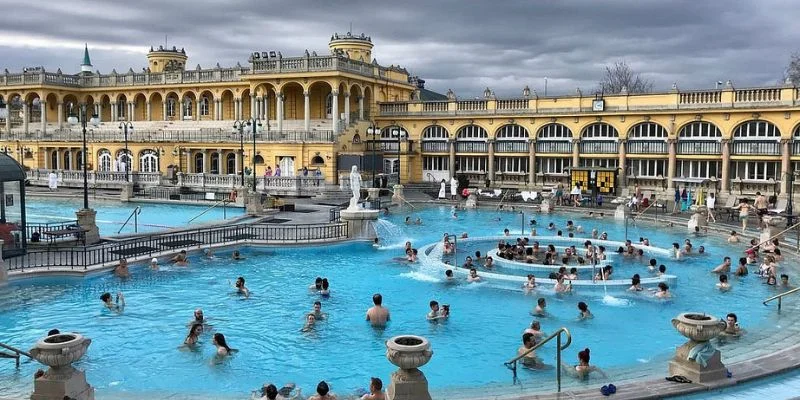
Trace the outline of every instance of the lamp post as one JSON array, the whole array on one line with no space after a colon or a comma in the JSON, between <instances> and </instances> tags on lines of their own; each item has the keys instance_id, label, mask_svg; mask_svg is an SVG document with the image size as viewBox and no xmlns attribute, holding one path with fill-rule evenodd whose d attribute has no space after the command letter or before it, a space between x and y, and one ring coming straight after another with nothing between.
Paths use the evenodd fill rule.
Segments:
<instances>
[{"instance_id":1,"label":"lamp post","mask_svg":"<svg viewBox=\"0 0 800 400\"><path fill-rule=\"evenodd\" d=\"M367 130L367 134L372 135L372 155L371 159L372 171L372 182L373 188L375 185L375 178L376 168L375 164L376 148L376 135L380 134L380 129L374 122L370 122L370 126Z\"/></svg>"},{"instance_id":2,"label":"lamp post","mask_svg":"<svg viewBox=\"0 0 800 400\"><path fill-rule=\"evenodd\" d=\"M123 130L124 134L125 152L124 151L125 161L124 169L125 175L125 181L129 183L129 171L130 167L129 164L132 158L129 156L128 143L128 132L133 133L134 128L132 122L126 121L122 121L119 126L119 129Z\"/></svg>"},{"instance_id":3,"label":"lamp post","mask_svg":"<svg viewBox=\"0 0 800 400\"><path fill-rule=\"evenodd\" d=\"M85 103L79 105L80 116L76 117L71 111L68 121L71 125L81 124L82 133L83 181L83 209L89 209L88 200L88 187L87 156L87 140L86 136L87 132L87 122L95 126L99 125L99 120L96 114L92 115L91 119L87 121L87 107ZM70 111L72 108L72 103L70 103Z\"/></svg>"},{"instance_id":4,"label":"lamp post","mask_svg":"<svg viewBox=\"0 0 800 400\"><path fill-rule=\"evenodd\" d=\"M261 126L261 122L259 118L249 118L251 119L240 120L236 120L233 125L234 130L239 132L240 138L240 156L242 159L242 168L240 172L241 180L241 186L245 187L244 160L244 130L245 126L251 127L251 131L253 134L253 147L252 162L253 168L252 173L254 178L253 183L253 191L256 192L255 171L255 158L256 140L255 135L257 132L257 128Z\"/></svg>"},{"instance_id":5,"label":"lamp post","mask_svg":"<svg viewBox=\"0 0 800 400\"><path fill-rule=\"evenodd\" d=\"M401 138L407 134L402 125L397 125L399 126L391 131L392 135L397 135L397 153L398 161L397 159L398 175L398 185L401 184L401 163L400 159L401 151Z\"/></svg>"},{"instance_id":6,"label":"lamp post","mask_svg":"<svg viewBox=\"0 0 800 400\"><path fill-rule=\"evenodd\" d=\"M789 178L788 181L788 203L786 208L787 216L787 227L792 227L794 219L793 212L793 183L796 172L792 171L787 173Z\"/></svg>"}]
</instances>

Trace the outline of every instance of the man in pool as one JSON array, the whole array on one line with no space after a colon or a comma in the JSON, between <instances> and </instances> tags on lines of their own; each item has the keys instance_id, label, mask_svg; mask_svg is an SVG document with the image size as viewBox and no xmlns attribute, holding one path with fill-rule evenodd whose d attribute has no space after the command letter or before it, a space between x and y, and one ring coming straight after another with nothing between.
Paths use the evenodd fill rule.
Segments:
<instances>
[{"instance_id":1,"label":"man in pool","mask_svg":"<svg viewBox=\"0 0 800 400\"><path fill-rule=\"evenodd\" d=\"M366 320L370 322L372 326L385 326L390 319L390 313L388 308L382 306L382 295L378 293L373 295L373 300L374 306L368 309L366 315Z\"/></svg>"},{"instance_id":2,"label":"man in pool","mask_svg":"<svg viewBox=\"0 0 800 400\"><path fill-rule=\"evenodd\" d=\"M244 260L244 257L242 257L239 250L234 250L232 254L232 259L235 260Z\"/></svg>"},{"instance_id":3,"label":"man in pool","mask_svg":"<svg viewBox=\"0 0 800 400\"><path fill-rule=\"evenodd\" d=\"M170 261L174 263L175 265L180 266L187 266L189 261L188 262L187 254L186 250L181 250L178 254L173 257Z\"/></svg>"},{"instance_id":4,"label":"man in pool","mask_svg":"<svg viewBox=\"0 0 800 400\"><path fill-rule=\"evenodd\" d=\"M436 300L431 300L429 304L430 308L431 311L427 314L426 318L430 321L434 321L440 318L440 311L439 304Z\"/></svg>"},{"instance_id":5,"label":"man in pool","mask_svg":"<svg viewBox=\"0 0 800 400\"><path fill-rule=\"evenodd\" d=\"M718 266L712 270L712 273L725 274L729 273L731 268L731 258L726 256L723 260L723 263Z\"/></svg>"},{"instance_id":6,"label":"man in pool","mask_svg":"<svg viewBox=\"0 0 800 400\"><path fill-rule=\"evenodd\" d=\"M452 283L450 282L455 282L455 278L452 270L451 269L447 269L445 272L445 282Z\"/></svg>"},{"instance_id":7,"label":"man in pool","mask_svg":"<svg viewBox=\"0 0 800 400\"><path fill-rule=\"evenodd\" d=\"M539 298L537 301L537 305L531 314L535 316L544 317L545 317L549 314L546 311L546 302L545 298Z\"/></svg>"},{"instance_id":8,"label":"man in pool","mask_svg":"<svg viewBox=\"0 0 800 400\"><path fill-rule=\"evenodd\" d=\"M789 283L789 276L786 274L781 274L780 277L780 286L781 286L787 289L792 288L792 287Z\"/></svg>"},{"instance_id":9,"label":"man in pool","mask_svg":"<svg viewBox=\"0 0 800 400\"><path fill-rule=\"evenodd\" d=\"M130 277L130 273L127 260L125 258L121 258L118 265L114 270L114 274L121 278L128 278Z\"/></svg>"},{"instance_id":10,"label":"man in pool","mask_svg":"<svg viewBox=\"0 0 800 400\"><path fill-rule=\"evenodd\" d=\"M534 334L530 333L524 333L522 337L522 345L518 350L517 356L523 356L520 360L523 365L527 367L542 367L543 365L542 361L537 357L534 350L530 350L535 346L535 338Z\"/></svg>"},{"instance_id":11,"label":"man in pool","mask_svg":"<svg viewBox=\"0 0 800 400\"><path fill-rule=\"evenodd\" d=\"M321 320L325 318L326 314L321 311L321 302L319 301L315 301L313 305L312 313L314 316L316 320Z\"/></svg>"},{"instance_id":12,"label":"man in pool","mask_svg":"<svg viewBox=\"0 0 800 400\"><path fill-rule=\"evenodd\" d=\"M473 268L473 260L471 256L467 256L463 265L463 269L464 268L468 269Z\"/></svg>"},{"instance_id":13,"label":"man in pool","mask_svg":"<svg viewBox=\"0 0 800 400\"><path fill-rule=\"evenodd\" d=\"M481 277L477 275L477 271L474 267L469 270L469 274L467 278L467 282L473 283L481 281Z\"/></svg>"}]
</instances>

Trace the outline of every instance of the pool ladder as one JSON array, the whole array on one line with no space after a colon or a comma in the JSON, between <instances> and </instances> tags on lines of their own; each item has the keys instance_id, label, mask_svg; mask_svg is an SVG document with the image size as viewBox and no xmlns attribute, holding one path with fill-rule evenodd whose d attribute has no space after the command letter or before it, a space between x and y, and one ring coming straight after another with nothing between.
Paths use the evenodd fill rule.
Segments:
<instances>
[{"instance_id":1,"label":"pool ladder","mask_svg":"<svg viewBox=\"0 0 800 400\"><path fill-rule=\"evenodd\" d=\"M763 301L763 303L765 306L770 302L777 299L778 301L778 310L782 309L781 308L782 302L782 298L785 296L796 293L796 292L800 291L800 287L799 287L787 291L783 293L773 296Z\"/></svg>"},{"instance_id":2,"label":"pool ladder","mask_svg":"<svg viewBox=\"0 0 800 400\"><path fill-rule=\"evenodd\" d=\"M134 232L138 234L138 216L141 212L141 207L137 206L123 224L122 226L117 233L120 234L121 232L130 221L133 217L134 221Z\"/></svg>"},{"instance_id":3,"label":"pool ladder","mask_svg":"<svg viewBox=\"0 0 800 400\"><path fill-rule=\"evenodd\" d=\"M35 359L32 355L27 352L5 344L0 342L0 347L9 350L13 352L13 354L4 352L0 352L0 358L7 358L11 359L11 358L15 359L15 363L17 368L19 368L20 360L20 355L24 355L31 359Z\"/></svg>"},{"instance_id":4,"label":"pool ladder","mask_svg":"<svg viewBox=\"0 0 800 400\"><path fill-rule=\"evenodd\" d=\"M513 384L517 384L519 381L517 377L517 365L520 360L541 347L546 343L555 338L557 347L556 364L557 392L561 393L561 352L570 346L572 338L569 330L565 327L561 327L549 336L536 344L531 348L522 354L504 363L505 366L513 371ZM562 334L566 336L566 342L562 344Z\"/></svg>"},{"instance_id":5,"label":"pool ladder","mask_svg":"<svg viewBox=\"0 0 800 400\"><path fill-rule=\"evenodd\" d=\"M232 201L228 199L224 199L218 201L209 207L204 210L200 213L189 220L187 223L190 223L207 213L209 211L215 208L221 204L222 204L223 212L223 219L227 219L226 210L227 212L226 208L228 203L232 202Z\"/></svg>"}]
</instances>

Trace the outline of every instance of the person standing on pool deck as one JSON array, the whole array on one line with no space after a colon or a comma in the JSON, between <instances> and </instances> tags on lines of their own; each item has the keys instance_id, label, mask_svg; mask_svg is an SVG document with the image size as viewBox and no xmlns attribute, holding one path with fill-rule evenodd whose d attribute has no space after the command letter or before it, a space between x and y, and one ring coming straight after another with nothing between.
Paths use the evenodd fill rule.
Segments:
<instances>
[{"instance_id":1,"label":"person standing on pool deck","mask_svg":"<svg viewBox=\"0 0 800 400\"><path fill-rule=\"evenodd\" d=\"M757 196L754 202L754 206L756 210L756 213L758 217L758 223L759 229L763 229L763 216L767 214L768 210L768 202L766 197L759 192L757 192L756 195Z\"/></svg>"},{"instance_id":2,"label":"person standing on pool deck","mask_svg":"<svg viewBox=\"0 0 800 400\"><path fill-rule=\"evenodd\" d=\"M452 176L450 183L450 188L451 200L457 200L457 190L458 182L456 178Z\"/></svg>"},{"instance_id":3,"label":"person standing on pool deck","mask_svg":"<svg viewBox=\"0 0 800 400\"><path fill-rule=\"evenodd\" d=\"M373 295L373 300L374 306L368 309L366 315L366 320L370 322L372 326L385 326L390 319L390 313L388 308L382 306L382 294L377 293Z\"/></svg>"}]
</instances>

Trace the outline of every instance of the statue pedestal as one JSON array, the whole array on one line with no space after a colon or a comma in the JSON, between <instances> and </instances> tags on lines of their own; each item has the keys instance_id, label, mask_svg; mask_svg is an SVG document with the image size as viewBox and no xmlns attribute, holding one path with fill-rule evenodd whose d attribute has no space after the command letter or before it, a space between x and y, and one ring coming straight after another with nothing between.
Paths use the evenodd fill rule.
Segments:
<instances>
[{"instance_id":1,"label":"statue pedestal","mask_svg":"<svg viewBox=\"0 0 800 400\"><path fill-rule=\"evenodd\" d=\"M247 196L248 190L244 187L238 187L234 189L233 189L236 193L236 198L234 204L235 206L240 207L245 207L246 205Z\"/></svg>"},{"instance_id":2,"label":"statue pedestal","mask_svg":"<svg viewBox=\"0 0 800 400\"><path fill-rule=\"evenodd\" d=\"M424 365L431 359L433 352L427 339L419 336L409 335L392 337L386 343L387 350L386 355L387 359L399 369L391 374L390 384L388 386L386 395L388 400L431 400L426 377L418 368Z\"/></svg>"},{"instance_id":3,"label":"statue pedestal","mask_svg":"<svg viewBox=\"0 0 800 400\"><path fill-rule=\"evenodd\" d=\"M378 200L380 196L380 188L369 188L367 189L368 193L368 200Z\"/></svg>"},{"instance_id":4,"label":"statue pedestal","mask_svg":"<svg viewBox=\"0 0 800 400\"><path fill-rule=\"evenodd\" d=\"M261 194L253 192L248 192L245 196L246 213L248 214L260 216L265 214L264 210L264 206L261 200Z\"/></svg>"},{"instance_id":5,"label":"statue pedestal","mask_svg":"<svg viewBox=\"0 0 800 400\"><path fill-rule=\"evenodd\" d=\"M50 367L42 376L34 379L34 390L29 399L34 400L62 400L66 398L81 400L94 400L94 390L86 380L84 371L76 370L71 364L82 358L92 341L76 333L63 333L49 336L38 341L30 353L37 361Z\"/></svg>"},{"instance_id":6,"label":"statue pedestal","mask_svg":"<svg viewBox=\"0 0 800 400\"><path fill-rule=\"evenodd\" d=\"M549 199L543 199L541 203L539 209L541 213L549 213L553 210L552 209L551 203Z\"/></svg>"},{"instance_id":7,"label":"statue pedestal","mask_svg":"<svg viewBox=\"0 0 800 400\"><path fill-rule=\"evenodd\" d=\"M708 208L703 205L691 205L690 209L693 213L687 223L687 228L689 232L694 232L696 227L700 227L701 228L709 226L707 221L708 217Z\"/></svg>"},{"instance_id":8,"label":"statue pedestal","mask_svg":"<svg viewBox=\"0 0 800 400\"><path fill-rule=\"evenodd\" d=\"M349 208L340 211L341 220L348 223L348 238L369 239L374 239L377 235L371 222L378 219L379 210L365 209L356 208L356 209Z\"/></svg>"},{"instance_id":9,"label":"statue pedestal","mask_svg":"<svg viewBox=\"0 0 800 400\"><path fill-rule=\"evenodd\" d=\"M614 219L620 221L624 221L626 217L627 209L626 205L622 204L618 204L616 208L614 214Z\"/></svg>"},{"instance_id":10,"label":"statue pedestal","mask_svg":"<svg viewBox=\"0 0 800 400\"><path fill-rule=\"evenodd\" d=\"M393 186L393 190L392 203L396 205L401 205L405 202L404 193L404 186L398 184Z\"/></svg>"},{"instance_id":11,"label":"statue pedestal","mask_svg":"<svg viewBox=\"0 0 800 400\"><path fill-rule=\"evenodd\" d=\"M689 350L700 343L691 340L677 348L675 357L669 363L668 371L670 376L681 375L686 377L694 383L703 383L725 379L727 378L727 369L721 361L721 353L717 349L714 354L708 361L705 367L694 361L688 359Z\"/></svg>"},{"instance_id":12,"label":"statue pedestal","mask_svg":"<svg viewBox=\"0 0 800 400\"><path fill-rule=\"evenodd\" d=\"M62 400L67 396L72 399L81 400L94 400L94 390L87 382L85 376L85 372L73 368L72 370L57 377L49 377L46 375L34 380L34 390L30 398L32 400Z\"/></svg>"},{"instance_id":13,"label":"statue pedestal","mask_svg":"<svg viewBox=\"0 0 800 400\"><path fill-rule=\"evenodd\" d=\"M786 224L787 220L785 217L777 215L766 215L762 218L765 226L760 235L760 243L771 239L775 235L781 232Z\"/></svg>"},{"instance_id":14,"label":"statue pedestal","mask_svg":"<svg viewBox=\"0 0 800 400\"><path fill-rule=\"evenodd\" d=\"M77 223L82 229L86 229L85 236L85 244L88 245L100 242L99 229L96 224L96 211L92 209L81 209L76 212L77 219Z\"/></svg>"},{"instance_id":15,"label":"statue pedestal","mask_svg":"<svg viewBox=\"0 0 800 400\"><path fill-rule=\"evenodd\" d=\"M465 203L465 207L468 208L477 208L478 202L477 197L474 193L470 193Z\"/></svg>"},{"instance_id":16,"label":"statue pedestal","mask_svg":"<svg viewBox=\"0 0 800 400\"><path fill-rule=\"evenodd\" d=\"M120 194L120 201L125 202L127 202L134 197L133 184L131 183L127 183L122 186L122 188Z\"/></svg>"}]
</instances>

